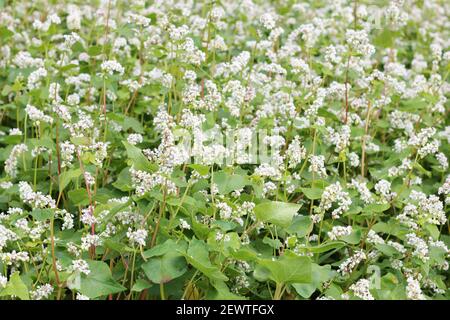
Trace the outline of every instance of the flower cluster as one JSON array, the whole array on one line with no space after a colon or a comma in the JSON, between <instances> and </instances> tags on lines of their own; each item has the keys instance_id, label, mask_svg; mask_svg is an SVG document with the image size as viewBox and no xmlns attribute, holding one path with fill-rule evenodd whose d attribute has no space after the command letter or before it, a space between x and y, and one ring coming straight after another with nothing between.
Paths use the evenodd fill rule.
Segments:
<instances>
[{"instance_id":1,"label":"flower cluster","mask_svg":"<svg viewBox=\"0 0 450 320\"><path fill-rule=\"evenodd\" d=\"M449 172L450 138L450 28L450 3L443 1L383 1L376 5L363 1L181 1L62 1L2 1L0 17L0 297L7 299L358 299L448 299L450 176ZM310 283L296 283L297 279L311 279Z\"/></svg>"}]
</instances>

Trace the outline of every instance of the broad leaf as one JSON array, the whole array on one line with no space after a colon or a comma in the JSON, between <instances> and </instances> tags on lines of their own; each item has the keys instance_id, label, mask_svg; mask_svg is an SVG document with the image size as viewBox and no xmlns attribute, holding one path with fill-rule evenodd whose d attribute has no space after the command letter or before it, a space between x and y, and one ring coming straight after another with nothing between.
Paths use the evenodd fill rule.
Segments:
<instances>
[{"instance_id":1,"label":"broad leaf","mask_svg":"<svg viewBox=\"0 0 450 320\"><path fill-rule=\"evenodd\" d=\"M311 200L320 199L322 195L323 191L323 189L319 188L301 188L301 190L305 195L307 198Z\"/></svg>"},{"instance_id":2,"label":"broad leaf","mask_svg":"<svg viewBox=\"0 0 450 320\"><path fill-rule=\"evenodd\" d=\"M379 213L387 210L390 208L390 204L388 203L382 203L380 204L370 204L363 208L362 210L363 212L372 213Z\"/></svg>"},{"instance_id":3,"label":"broad leaf","mask_svg":"<svg viewBox=\"0 0 450 320\"><path fill-rule=\"evenodd\" d=\"M62 172L59 176L59 192L61 193L70 182L71 180L79 177L82 173L81 169L73 169L66 171Z\"/></svg>"},{"instance_id":4,"label":"broad leaf","mask_svg":"<svg viewBox=\"0 0 450 320\"><path fill-rule=\"evenodd\" d=\"M235 174L229 174L223 171L214 173L213 178L214 183L216 183L218 188L219 193L223 194L227 194L232 191L241 189L251 182L247 178L241 175Z\"/></svg>"},{"instance_id":5,"label":"broad leaf","mask_svg":"<svg viewBox=\"0 0 450 320\"><path fill-rule=\"evenodd\" d=\"M187 266L185 258L179 253L175 251L171 251L164 254L165 255L150 258L150 260L143 264L142 268L149 279L154 283L166 283L184 274L187 270Z\"/></svg>"},{"instance_id":6,"label":"broad leaf","mask_svg":"<svg viewBox=\"0 0 450 320\"><path fill-rule=\"evenodd\" d=\"M182 253L190 264L212 280L228 281L228 278L221 272L220 272L219 268L211 264L209 257L209 252L208 247L203 241L195 239L191 240L187 253Z\"/></svg>"},{"instance_id":7,"label":"broad leaf","mask_svg":"<svg viewBox=\"0 0 450 320\"><path fill-rule=\"evenodd\" d=\"M320 266L313 263L312 266L312 279L311 283L295 283L292 285L300 296L304 298L309 298L323 282L327 281L331 279L333 275L330 265Z\"/></svg>"},{"instance_id":8,"label":"broad leaf","mask_svg":"<svg viewBox=\"0 0 450 320\"><path fill-rule=\"evenodd\" d=\"M111 272L107 264L101 261L94 261L90 260L88 261L90 272L88 275L82 275L80 282L80 292L88 297L92 299L107 295L117 293L127 289L112 278Z\"/></svg>"},{"instance_id":9,"label":"broad leaf","mask_svg":"<svg viewBox=\"0 0 450 320\"><path fill-rule=\"evenodd\" d=\"M339 241L331 241L333 242L328 242L320 244L321 245L315 246L303 247L305 250L314 253L321 253L329 251L335 249L339 249L346 245L344 244L346 243Z\"/></svg>"},{"instance_id":10,"label":"broad leaf","mask_svg":"<svg viewBox=\"0 0 450 320\"><path fill-rule=\"evenodd\" d=\"M296 236L301 238L304 237L311 232L313 228L313 224L311 219L309 216L299 215L295 216L293 220L291 225L286 229L286 231L292 234L296 234Z\"/></svg>"},{"instance_id":11,"label":"broad leaf","mask_svg":"<svg viewBox=\"0 0 450 320\"><path fill-rule=\"evenodd\" d=\"M267 269L270 273L269 278L277 283L307 283L311 282L312 276L312 271L311 262L308 257L300 256L283 256L277 260L267 259L259 259L258 264Z\"/></svg>"},{"instance_id":12,"label":"broad leaf","mask_svg":"<svg viewBox=\"0 0 450 320\"><path fill-rule=\"evenodd\" d=\"M22 280L19 274L19 272L16 272L11 275L9 280L6 286L3 290L0 290L0 297L5 296L17 297L21 299L22 300L28 300L30 299L28 289L24 282Z\"/></svg>"},{"instance_id":13,"label":"broad leaf","mask_svg":"<svg viewBox=\"0 0 450 320\"><path fill-rule=\"evenodd\" d=\"M264 222L269 222L282 227L288 227L291 223L294 216L300 208L301 206L300 204L296 204L276 201L268 201L256 205L254 210L256 215L257 219Z\"/></svg>"},{"instance_id":14,"label":"broad leaf","mask_svg":"<svg viewBox=\"0 0 450 320\"><path fill-rule=\"evenodd\" d=\"M125 141L122 141L126 149L128 158L131 159L132 162L135 169L143 171L151 172L155 170L155 165L151 163L150 162L144 155L140 149L133 145L132 145Z\"/></svg>"}]
</instances>

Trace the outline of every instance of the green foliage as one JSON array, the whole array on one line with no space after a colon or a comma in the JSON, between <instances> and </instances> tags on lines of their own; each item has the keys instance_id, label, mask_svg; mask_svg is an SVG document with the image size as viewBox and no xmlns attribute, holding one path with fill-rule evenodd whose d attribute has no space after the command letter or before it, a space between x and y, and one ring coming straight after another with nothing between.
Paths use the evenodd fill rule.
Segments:
<instances>
[{"instance_id":1,"label":"green foliage","mask_svg":"<svg viewBox=\"0 0 450 320\"><path fill-rule=\"evenodd\" d=\"M84 295L92 299L124 291L126 288L120 284L112 277L111 272L107 264L103 262L99 261L88 261L90 272L88 275L81 275L80 286L79 291Z\"/></svg>"},{"instance_id":2,"label":"green foliage","mask_svg":"<svg viewBox=\"0 0 450 320\"><path fill-rule=\"evenodd\" d=\"M300 209L301 205L295 204L276 201L270 201L266 202L263 202L255 206L255 213L258 220L265 222L269 222L282 227L288 227L292 222L294 216L297 212Z\"/></svg>"},{"instance_id":3,"label":"green foliage","mask_svg":"<svg viewBox=\"0 0 450 320\"><path fill-rule=\"evenodd\" d=\"M178 1L71 1L0 1L0 299L95 299L99 300L212 299L235 300L302 299L424 299L448 300L450 174L448 160L450 153L450 52L449 7L445 1L385 1L375 4L364 1Z\"/></svg>"}]
</instances>

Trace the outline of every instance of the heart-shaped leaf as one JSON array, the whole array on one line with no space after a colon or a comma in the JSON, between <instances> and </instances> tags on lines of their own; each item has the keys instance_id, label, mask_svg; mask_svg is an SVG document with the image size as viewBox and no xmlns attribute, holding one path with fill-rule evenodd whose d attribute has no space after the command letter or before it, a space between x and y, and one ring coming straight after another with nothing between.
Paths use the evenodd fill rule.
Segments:
<instances>
[{"instance_id":1,"label":"heart-shaped leaf","mask_svg":"<svg viewBox=\"0 0 450 320\"><path fill-rule=\"evenodd\" d=\"M282 227L288 227L292 222L294 216L300 208L302 206L299 204L290 203L275 201L266 201L268 202L263 202L255 206L255 209L254 209L257 219L264 222L269 222Z\"/></svg>"}]
</instances>

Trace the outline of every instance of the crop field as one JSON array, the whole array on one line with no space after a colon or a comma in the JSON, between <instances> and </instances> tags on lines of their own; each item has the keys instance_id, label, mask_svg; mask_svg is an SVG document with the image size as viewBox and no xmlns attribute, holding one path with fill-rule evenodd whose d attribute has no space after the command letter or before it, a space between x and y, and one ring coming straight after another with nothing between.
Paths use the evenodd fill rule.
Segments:
<instances>
[{"instance_id":1,"label":"crop field","mask_svg":"<svg viewBox=\"0 0 450 320\"><path fill-rule=\"evenodd\" d=\"M0 0L0 300L449 300L450 124L450 1L438 0L412 1L314 0L100 0Z\"/></svg>"}]
</instances>

